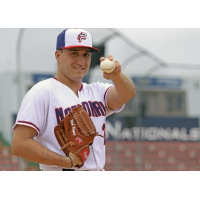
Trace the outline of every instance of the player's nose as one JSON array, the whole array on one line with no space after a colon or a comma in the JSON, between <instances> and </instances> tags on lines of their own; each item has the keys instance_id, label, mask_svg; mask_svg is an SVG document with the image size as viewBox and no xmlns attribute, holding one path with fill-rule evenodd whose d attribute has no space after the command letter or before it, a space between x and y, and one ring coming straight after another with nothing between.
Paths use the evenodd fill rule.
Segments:
<instances>
[{"instance_id":1,"label":"player's nose","mask_svg":"<svg viewBox=\"0 0 200 200\"><path fill-rule=\"evenodd\" d=\"M83 66L81 65L85 65L85 58L81 56L77 58L77 64Z\"/></svg>"}]
</instances>

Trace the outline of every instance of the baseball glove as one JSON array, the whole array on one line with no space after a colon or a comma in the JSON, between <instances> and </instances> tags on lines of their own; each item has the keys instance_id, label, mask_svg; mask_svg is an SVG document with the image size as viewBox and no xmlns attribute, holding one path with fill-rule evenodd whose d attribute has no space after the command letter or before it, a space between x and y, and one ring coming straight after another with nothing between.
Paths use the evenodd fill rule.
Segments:
<instances>
[{"instance_id":1,"label":"baseball glove","mask_svg":"<svg viewBox=\"0 0 200 200\"><path fill-rule=\"evenodd\" d=\"M93 144L93 141L95 136L99 136L103 137L96 132L96 129L90 117L87 112L86 112L82 106L78 105L76 108L72 109L70 113L66 115L64 119L56 126L55 125L54 131L56 138L61 147L61 150L66 154L64 155L69 156L70 151L71 152L75 154L81 158L82 162L82 163L76 166L77 167L79 168L83 166L89 155L90 151L89 146Z\"/></svg>"}]
</instances>

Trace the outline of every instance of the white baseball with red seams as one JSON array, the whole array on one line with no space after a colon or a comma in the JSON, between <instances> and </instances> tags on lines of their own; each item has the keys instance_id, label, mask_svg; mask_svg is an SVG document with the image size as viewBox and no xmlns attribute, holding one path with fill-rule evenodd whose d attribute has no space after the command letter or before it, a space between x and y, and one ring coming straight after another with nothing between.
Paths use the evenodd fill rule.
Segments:
<instances>
[{"instance_id":1,"label":"white baseball with red seams","mask_svg":"<svg viewBox=\"0 0 200 200\"><path fill-rule=\"evenodd\" d=\"M101 62L100 65L101 70L107 73L110 73L114 71L115 67L115 62L110 60L107 58Z\"/></svg>"},{"instance_id":2,"label":"white baseball with red seams","mask_svg":"<svg viewBox=\"0 0 200 200\"><path fill-rule=\"evenodd\" d=\"M107 93L109 89L114 85L106 83L99 82L90 84L82 83L80 88L78 92L78 98L75 94L69 87L60 82L54 77L43 81L42 81L32 87L24 97L20 108L17 117L13 130L16 125L17 124L29 126L35 129L39 133L34 139L42 145L48 149L61 155L65 156L64 152L60 151L60 146L57 141L54 134L54 128L70 111L74 107L78 105L82 105L89 115L94 123L95 126L98 133L104 136L104 138L100 137L95 137L93 144L90 148L90 152L89 156L83 155L87 159L83 166L79 169L74 167L75 170L104 170L105 160L105 123L106 117L116 112L120 112L124 107L124 105L117 110L113 111L108 108L107 103ZM47 165L43 164L39 164L41 170L62 170L62 168L57 166ZM77 139L78 142L82 142L78 138Z\"/></svg>"}]
</instances>

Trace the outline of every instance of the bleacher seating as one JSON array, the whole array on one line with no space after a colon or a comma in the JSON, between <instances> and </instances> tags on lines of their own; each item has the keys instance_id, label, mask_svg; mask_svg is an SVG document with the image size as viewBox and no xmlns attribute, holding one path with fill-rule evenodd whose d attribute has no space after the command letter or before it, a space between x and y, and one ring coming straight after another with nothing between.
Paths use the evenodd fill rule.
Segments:
<instances>
[{"instance_id":1,"label":"bleacher seating","mask_svg":"<svg viewBox=\"0 0 200 200\"><path fill-rule=\"evenodd\" d=\"M116 141L106 141L106 161L105 170L108 171L200 171L200 143L196 142L154 142ZM10 146L5 146L0 142L0 171L20 171L19 158L13 155L12 155ZM29 161L23 160L23 169L26 171L37 171L40 169L36 166L31 166Z\"/></svg>"},{"instance_id":2,"label":"bleacher seating","mask_svg":"<svg viewBox=\"0 0 200 200\"><path fill-rule=\"evenodd\" d=\"M110 171L200 171L200 144L197 142L155 142L137 141L139 142L133 141L107 141L106 146L106 161L105 170Z\"/></svg>"},{"instance_id":3,"label":"bleacher seating","mask_svg":"<svg viewBox=\"0 0 200 200\"><path fill-rule=\"evenodd\" d=\"M21 169L20 164L22 164L23 170L24 171L37 171L40 169L36 166L32 166L30 161L23 160L23 163L19 161L19 158L13 155L12 155L11 151L11 147L9 146L4 146L0 139L0 171L19 171Z\"/></svg>"}]
</instances>

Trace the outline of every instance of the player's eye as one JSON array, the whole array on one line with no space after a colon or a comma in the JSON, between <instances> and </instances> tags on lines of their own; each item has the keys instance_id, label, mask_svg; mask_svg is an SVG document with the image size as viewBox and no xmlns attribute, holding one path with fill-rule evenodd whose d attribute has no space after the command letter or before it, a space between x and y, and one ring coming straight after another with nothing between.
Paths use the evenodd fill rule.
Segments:
<instances>
[{"instance_id":1,"label":"player's eye","mask_svg":"<svg viewBox=\"0 0 200 200\"><path fill-rule=\"evenodd\" d=\"M77 52L73 52L70 54L74 55L77 55Z\"/></svg>"},{"instance_id":2,"label":"player's eye","mask_svg":"<svg viewBox=\"0 0 200 200\"><path fill-rule=\"evenodd\" d=\"M89 57L90 55L90 53L85 53L84 55L85 57Z\"/></svg>"}]
</instances>

